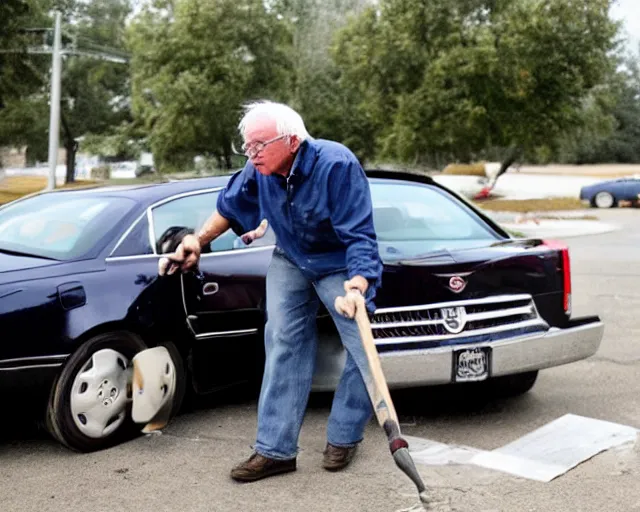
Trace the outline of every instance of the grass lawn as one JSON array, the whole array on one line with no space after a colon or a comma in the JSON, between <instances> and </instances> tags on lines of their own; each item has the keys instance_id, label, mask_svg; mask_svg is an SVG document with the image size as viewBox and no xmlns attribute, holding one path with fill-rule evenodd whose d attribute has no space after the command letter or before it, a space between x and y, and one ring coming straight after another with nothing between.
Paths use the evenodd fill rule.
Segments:
<instances>
[{"instance_id":1,"label":"grass lawn","mask_svg":"<svg viewBox=\"0 0 640 512\"><path fill-rule=\"evenodd\" d=\"M47 177L39 176L10 176L0 182L0 204L2 204L18 199L26 195L41 191L47 186ZM55 189L68 189L91 188L98 186L117 185L125 185L137 183L148 183L166 181L165 177L152 176L132 179L114 179L103 181L82 180L70 184L58 185Z\"/></svg>"},{"instance_id":2,"label":"grass lawn","mask_svg":"<svg viewBox=\"0 0 640 512\"><path fill-rule=\"evenodd\" d=\"M533 212L561 211L572 210L584 210L588 207L576 198L566 197L568 198L561 198L532 199L522 200L492 199L474 201L474 204L481 209L495 211L503 211L524 213Z\"/></svg>"},{"instance_id":3,"label":"grass lawn","mask_svg":"<svg viewBox=\"0 0 640 512\"><path fill-rule=\"evenodd\" d=\"M13 177L6 177L0 184L0 204L6 203L27 195L43 190L47 185L47 178L39 176L17 176ZM84 181L80 181L67 185L58 186L57 188L83 188L95 186L97 182Z\"/></svg>"}]
</instances>

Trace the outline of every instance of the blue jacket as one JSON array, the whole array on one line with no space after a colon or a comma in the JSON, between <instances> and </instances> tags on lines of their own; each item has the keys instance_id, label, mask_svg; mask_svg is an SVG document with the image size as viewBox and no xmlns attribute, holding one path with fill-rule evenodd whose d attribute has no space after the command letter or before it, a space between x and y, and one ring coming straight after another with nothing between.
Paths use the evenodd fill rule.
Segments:
<instances>
[{"instance_id":1,"label":"blue jacket","mask_svg":"<svg viewBox=\"0 0 640 512\"><path fill-rule=\"evenodd\" d=\"M275 233L278 247L311 281L338 271L346 271L349 278L359 274L368 280L369 286L366 296L369 308L381 279L382 267L373 221L372 206L368 180L358 160L349 149L339 143L316 139L307 139L301 145L288 178L278 175L262 176L249 161L242 170L234 174L217 201L218 212L230 221L232 230L239 235L256 228L265 217Z\"/></svg>"}]
</instances>

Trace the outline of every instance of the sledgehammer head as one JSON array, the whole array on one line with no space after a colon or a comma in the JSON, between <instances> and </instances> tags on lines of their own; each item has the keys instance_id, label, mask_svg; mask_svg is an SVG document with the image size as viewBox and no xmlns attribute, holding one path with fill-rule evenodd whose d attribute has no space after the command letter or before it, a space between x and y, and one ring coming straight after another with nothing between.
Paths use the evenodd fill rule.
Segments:
<instances>
[{"instance_id":1,"label":"sledgehammer head","mask_svg":"<svg viewBox=\"0 0 640 512\"><path fill-rule=\"evenodd\" d=\"M425 504L427 504L426 488L416 468L408 448L403 447L394 451L392 455L396 464L415 484L418 490L421 501Z\"/></svg>"}]
</instances>

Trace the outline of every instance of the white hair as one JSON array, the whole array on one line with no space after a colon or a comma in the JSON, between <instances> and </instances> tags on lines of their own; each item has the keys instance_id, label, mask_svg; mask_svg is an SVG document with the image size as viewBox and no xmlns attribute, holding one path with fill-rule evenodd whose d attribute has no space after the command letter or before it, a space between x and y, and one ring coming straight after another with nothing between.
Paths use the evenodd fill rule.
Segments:
<instances>
[{"instance_id":1,"label":"white hair","mask_svg":"<svg viewBox=\"0 0 640 512\"><path fill-rule=\"evenodd\" d=\"M260 120L268 119L276 122L276 127L278 135L291 136L296 135L301 142L311 137L307 131L302 117L294 110L285 104L268 101L259 101L250 103L243 106L245 112L238 126L239 131L244 139L247 128Z\"/></svg>"}]
</instances>

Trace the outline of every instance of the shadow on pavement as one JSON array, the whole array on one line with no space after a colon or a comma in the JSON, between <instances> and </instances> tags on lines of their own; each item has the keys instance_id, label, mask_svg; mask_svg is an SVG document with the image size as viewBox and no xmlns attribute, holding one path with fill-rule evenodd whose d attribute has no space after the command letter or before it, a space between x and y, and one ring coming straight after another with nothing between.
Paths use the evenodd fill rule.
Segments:
<instances>
[{"instance_id":1,"label":"shadow on pavement","mask_svg":"<svg viewBox=\"0 0 640 512\"><path fill-rule=\"evenodd\" d=\"M461 420L474 416L501 413L516 413L527 406L529 400L527 396L510 398L501 396L484 383L469 385L448 385L396 390L392 390L391 394L399 418L423 418L431 420L444 417ZM46 444L58 444L49 434L45 426L42 404L26 399L20 402L15 401L5 408L0 427L0 450L10 445L42 441ZM180 415L227 406L246 405L256 409L260 390L253 387L242 385L219 390L209 395L187 398ZM324 411L329 412L333 398L333 392L316 392L311 394L308 406L309 410Z\"/></svg>"}]
</instances>

